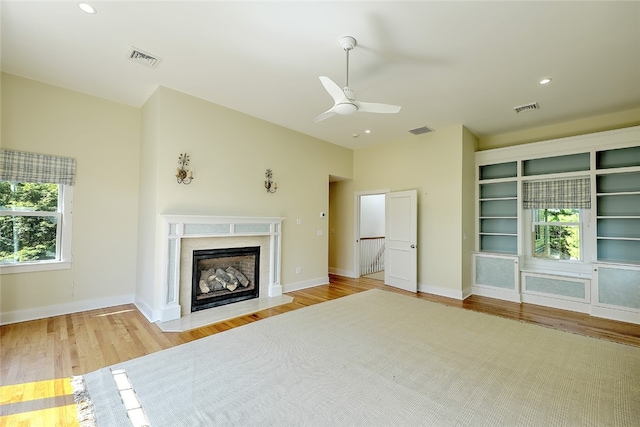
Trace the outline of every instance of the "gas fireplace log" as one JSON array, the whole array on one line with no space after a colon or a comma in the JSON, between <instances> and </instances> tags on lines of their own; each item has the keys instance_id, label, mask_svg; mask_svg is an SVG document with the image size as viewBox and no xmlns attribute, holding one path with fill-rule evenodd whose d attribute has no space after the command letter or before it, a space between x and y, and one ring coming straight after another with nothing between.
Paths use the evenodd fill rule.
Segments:
<instances>
[{"instance_id":1,"label":"gas fireplace log","mask_svg":"<svg viewBox=\"0 0 640 427\"><path fill-rule=\"evenodd\" d=\"M200 275L199 288L202 293L206 293L226 289L233 292L239 286L246 287L251 283L242 272L235 268L230 266L225 269L213 267L209 269L200 271Z\"/></svg>"},{"instance_id":2,"label":"gas fireplace log","mask_svg":"<svg viewBox=\"0 0 640 427\"><path fill-rule=\"evenodd\" d=\"M205 281L201 279L199 282L199 288L202 294L203 293L207 293L211 291L205 282Z\"/></svg>"},{"instance_id":3,"label":"gas fireplace log","mask_svg":"<svg viewBox=\"0 0 640 427\"><path fill-rule=\"evenodd\" d=\"M218 291L226 288L226 282L222 281L216 280L216 268L209 268L211 269L201 271L201 277L205 282L210 291Z\"/></svg>"},{"instance_id":4,"label":"gas fireplace log","mask_svg":"<svg viewBox=\"0 0 640 427\"><path fill-rule=\"evenodd\" d=\"M216 277L222 279L225 283L230 284L238 284L237 280L231 276L222 269L218 268L215 273Z\"/></svg>"},{"instance_id":5,"label":"gas fireplace log","mask_svg":"<svg viewBox=\"0 0 640 427\"><path fill-rule=\"evenodd\" d=\"M238 287L239 283L238 281L223 270L218 268L215 273L215 278L218 282L223 283L228 290L233 291Z\"/></svg>"},{"instance_id":6,"label":"gas fireplace log","mask_svg":"<svg viewBox=\"0 0 640 427\"><path fill-rule=\"evenodd\" d=\"M233 267L228 267L226 270L227 273L234 276L239 282L243 287L247 287L249 285L249 281L243 273Z\"/></svg>"}]
</instances>

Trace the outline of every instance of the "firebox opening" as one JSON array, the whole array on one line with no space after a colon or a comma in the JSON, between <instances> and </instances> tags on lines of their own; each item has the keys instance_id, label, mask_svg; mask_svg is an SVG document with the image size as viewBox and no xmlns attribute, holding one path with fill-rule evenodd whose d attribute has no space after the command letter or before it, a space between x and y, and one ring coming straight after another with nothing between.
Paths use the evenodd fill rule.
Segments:
<instances>
[{"instance_id":1,"label":"firebox opening","mask_svg":"<svg viewBox=\"0 0 640 427\"><path fill-rule=\"evenodd\" d=\"M191 312L259 297L259 274L260 246L256 247L232 248L197 250L193 251L192 297Z\"/></svg>"}]
</instances>

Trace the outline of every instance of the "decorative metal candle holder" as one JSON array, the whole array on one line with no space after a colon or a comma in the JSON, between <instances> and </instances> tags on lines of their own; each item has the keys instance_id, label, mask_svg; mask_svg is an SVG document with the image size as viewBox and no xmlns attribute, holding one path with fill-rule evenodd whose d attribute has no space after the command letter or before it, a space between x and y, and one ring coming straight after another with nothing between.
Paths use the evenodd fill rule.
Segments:
<instances>
[{"instance_id":1,"label":"decorative metal candle holder","mask_svg":"<svg viewBox=\"0 0 640 427\"><path fill-rule=\"evenodd\" d=\"M267 169L265 173L266 180L265 180L264 184L265 188L268 193L275 193L277 189L277 183L273 181L272 180L272 171L271 169Z\"/></svg>"},{"instance_id":2,"label":"decorative metal candle holder","mask_svg":"<svg viewBox=\"0 0 640 427\"><path fill-rule=\"evenodd\" d=\"M189 163L189 157L186 152L184 154L180 153L178 164L179 168L177 169L176 178L178 183L187 185L190 184L193 178L193 173L188 169Z\"/></svg>"}]
</instances>

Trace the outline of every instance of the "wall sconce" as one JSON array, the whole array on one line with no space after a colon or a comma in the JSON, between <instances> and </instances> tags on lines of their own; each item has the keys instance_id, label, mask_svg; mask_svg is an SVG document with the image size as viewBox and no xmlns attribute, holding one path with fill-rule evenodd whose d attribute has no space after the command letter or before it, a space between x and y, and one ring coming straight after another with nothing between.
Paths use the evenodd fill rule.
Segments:
<instances>
[{"instance_id":1,"label":"wall sconce","mask_svg":"<svg viewBox=\"0 0 640 427\"><path fill-rule=\"evenodd\" d=\"M177 169L176 178L178 183L187 185L191 183L193 176L192 171L189 171L188 167L189 163L189 157L186 152L184 154L180 153L178 164L179 168Z\"/></svg>"},{"instance_id":2,"label":"wall sconce","mask_svg":"<svg viewBox=\"0 0 640 427\"><path fill-rule=\"evenodd\" d=\"M275 193L277 189L277 183L272 181L272 171L271 169L267 169L265 173L266 180L265 180L264 184L267 192L270 193Z\"/></svg>"}]
</instances>

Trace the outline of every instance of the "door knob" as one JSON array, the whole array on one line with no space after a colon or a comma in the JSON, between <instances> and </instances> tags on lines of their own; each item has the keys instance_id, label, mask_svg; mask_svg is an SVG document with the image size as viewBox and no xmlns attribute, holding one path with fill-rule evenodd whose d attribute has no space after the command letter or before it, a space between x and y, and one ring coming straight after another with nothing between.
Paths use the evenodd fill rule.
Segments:
<instances>
[{"instance_id":1,"label":"door knob","mask_svg":"<svg viewBox=\"0 0 640 427\"><path fill-rule=\"evenodd\" d=\"M416 247L415 244L413 244L409 247L414 248Z\"/></svg>"}]
</instances>

